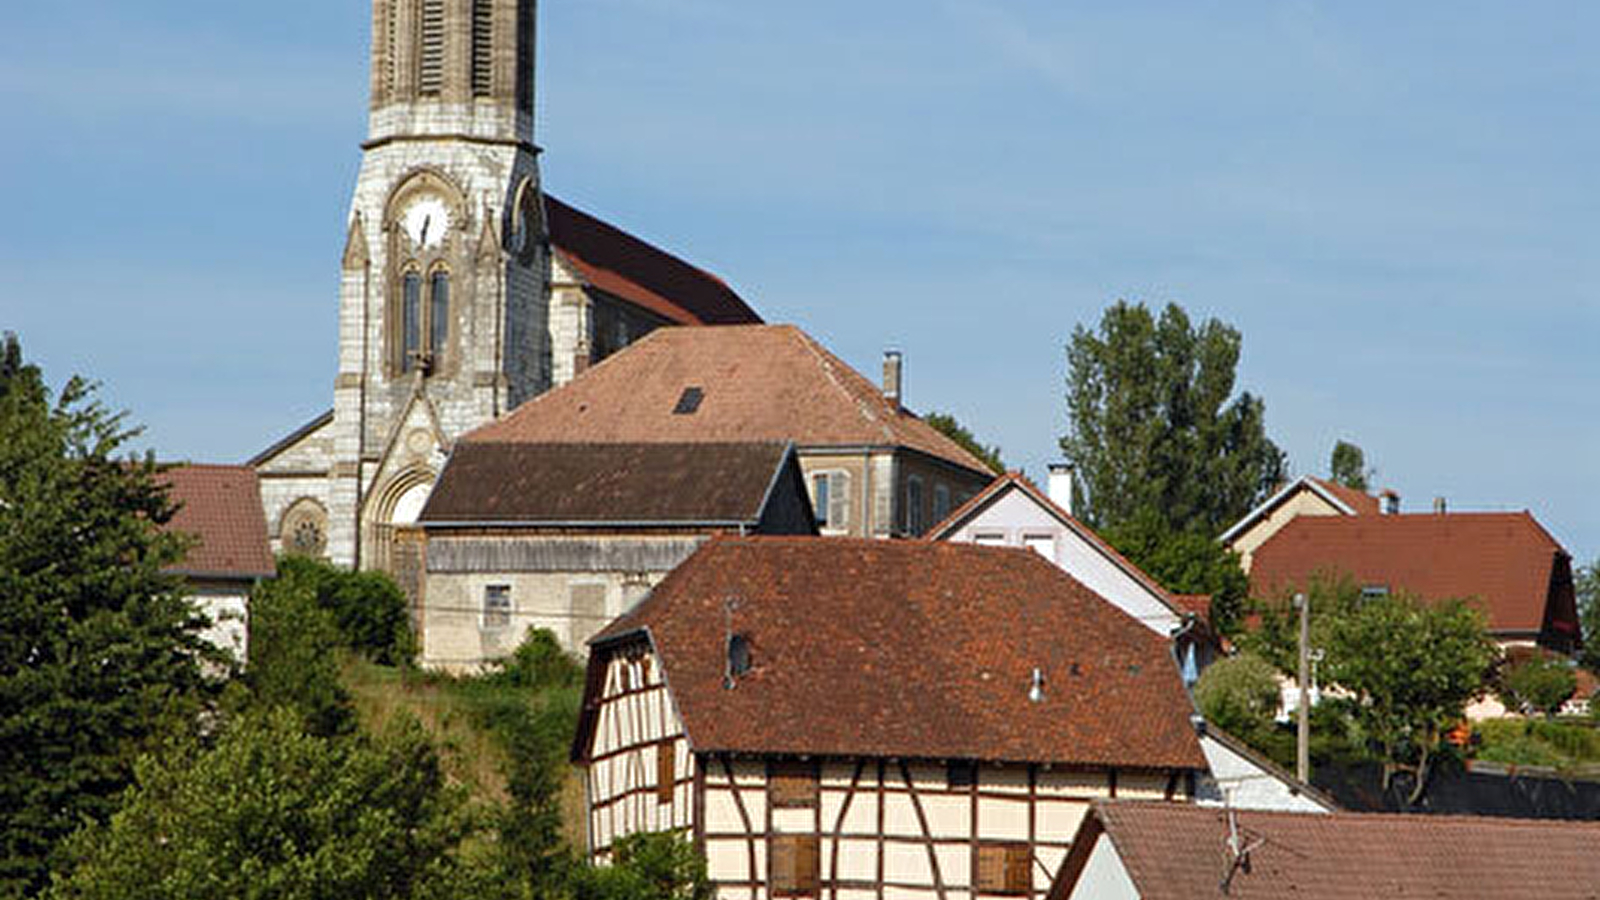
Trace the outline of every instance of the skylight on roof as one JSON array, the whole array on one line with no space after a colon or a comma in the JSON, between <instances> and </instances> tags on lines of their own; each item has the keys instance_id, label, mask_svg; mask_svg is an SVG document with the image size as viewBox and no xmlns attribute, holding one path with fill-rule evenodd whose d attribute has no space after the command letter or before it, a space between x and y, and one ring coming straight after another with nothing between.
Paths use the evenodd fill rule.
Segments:
<instances>
[{"instance_id":1,"label":"skylight on roof","mask_svg":"<svg viewBox=\"0 0 1600 900\"><path fill-rule=\"evenodd\" d=\"M673 415L691 415L697 412L704 398L704 390L699 387L686 387L673 410Z\"/></svg>"}]
</instances>

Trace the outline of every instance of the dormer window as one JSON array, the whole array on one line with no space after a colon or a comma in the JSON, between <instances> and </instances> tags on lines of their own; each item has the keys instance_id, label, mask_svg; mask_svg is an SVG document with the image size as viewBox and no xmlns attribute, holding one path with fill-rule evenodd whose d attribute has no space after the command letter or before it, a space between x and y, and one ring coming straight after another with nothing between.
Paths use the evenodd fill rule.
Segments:
<instances>
[{"instance_id":1,"label":"dormer window","mask_svg":"<svg viewBox=\"0 0 1600 900\"><path fill-rule=\"evenodd\" d=\"M704 398L704 390L699 387L692 386L684 389L672 413L681 416L696 414Z\"/></svg>"}]
</instances>

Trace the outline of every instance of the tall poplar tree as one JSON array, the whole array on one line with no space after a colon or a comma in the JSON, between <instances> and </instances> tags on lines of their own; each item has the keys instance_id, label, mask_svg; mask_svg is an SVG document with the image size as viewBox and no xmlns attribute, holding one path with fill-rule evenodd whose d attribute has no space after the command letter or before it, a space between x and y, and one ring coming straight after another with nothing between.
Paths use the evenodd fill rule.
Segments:
<instances>
[{"instance_id":1,"label":"tall poplar tree","mask_svg":"<svg viewBox=\"0 0 1600 900\"><path fill-rule=\"evenodd\" d=\"M86 819L105 820L117 795L130 781L133 760L140 748L167 725L193 726L208 685L201 661L213 654L199 638L203 622L163 569L183 559L185 540L158 529L174 512L152 462L113 458L134 433L93 399L93 385L72 378L53 400L38 368L25 363L17 337L8 334L0 347L0 553L0 896L30 895L42 886L59 841Z\"/></svg>"}]
</instances>

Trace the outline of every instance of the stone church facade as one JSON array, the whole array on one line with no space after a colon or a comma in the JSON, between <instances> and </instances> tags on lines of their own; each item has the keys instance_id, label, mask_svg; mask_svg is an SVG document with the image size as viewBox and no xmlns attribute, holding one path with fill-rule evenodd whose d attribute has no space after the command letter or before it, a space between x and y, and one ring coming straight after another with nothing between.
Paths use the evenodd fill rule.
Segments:
<instances>
[{"instance_id":1,"label":"stone church facade","mask_svg":"<svg viewBox=\"0 0 1600 900\"><path fill-rule=\"evenodd\" d=\"M251 460L259 479L273 549L327 557L341 566L390 570L404 582L418 570L420 547L409 534L457 435L497 419L524 401L575 377L589 365L661 326L760 322L759 318L723 281L543 193L534 134L535 0L374 0L370 123L342 256L338 317L339 351L332 409Z\"/></svg>"}]
</instances>

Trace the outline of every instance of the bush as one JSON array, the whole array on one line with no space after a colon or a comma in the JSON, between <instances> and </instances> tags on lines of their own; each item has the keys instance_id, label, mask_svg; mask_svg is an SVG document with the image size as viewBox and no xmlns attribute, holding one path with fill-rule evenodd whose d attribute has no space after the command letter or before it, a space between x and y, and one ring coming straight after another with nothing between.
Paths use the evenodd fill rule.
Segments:
<instances>
[{"instance_id":1,"label":"bush","mask_svg":"<svg viewBox=\"0 0 1600 900\"><path fill-rule=\"evenodd\" d=\"M415 643L406 596L387 575L375 572L347 572L323 561L287 555L278 561L278 582L302 585L311 590L318 604L332 615L343 645L374 662L385 665L411 665L415 656Z\"/></svg>"},{"instance_id":2,"label":"bush","mask_svg":"<svg viewBox=\"0 0 1600 900\"><path fill-rule=\"evenodd\" d=\"M1515 664L1502 675L1498 691L1507 708L1527 713L1540 713L1548 718L1556 714L1576 689L1576 677L1571 665L1562 661L1541 656L1530 658Z\"/></svg>"},{"instance_id":3,"label":"bush","mask_svg":"<svg viewBox=\"0 0 1600 900\"><path fill-rule=\"evenodd\" d=\"M1244 653L1237 656L1219 661L1208 668L1195 687L1195 698L1200 710L1207 720L1222 729L1246 740L1271 728L1279 706L1280 694L1276 671L1271 664L1254 654Z\"/></svg>"},{"instance_id":4,"label":"bush","mask_svg":"<svg viewBox=\"0 0 1600 900\"><path fill-rule=\"evenodd\" d=\"M356 729L356 720L351 698L340 682L338 655L342 640L331 613L319 605L313 586L302 579L290 577L263 583L252 595L249 644L251 661L245 677L256 703L265 707L283 707L295 711L309 732L322 736L346 735Z\"/></svg>"},{"instance_id":5,"label":"bush","mask_svg":"<svg viewBox=\"0 0 1600 900\"><path fill-rule=\"evenodd\" d=\"M522 642L510 657L496 662L488 677L491 682L502 685L533 689L560 687L574 687L581 684L584 668L563 649L554 634L546 629L533 629L528 632Z\"/></svg>"},{"instance_id":6,"label":"bush","mask_svg":"<svg viewBox=\"0 0 1600 900\"><path fill-rule=\"evenodd\" d=\"M587 869L575 880L574 893L575 900L708 900L714 895L706 878L705 863L692 843L680 835L671 833L640 833L624 838L615 845L612 866Z\"/></svg>"}]
</instances>

